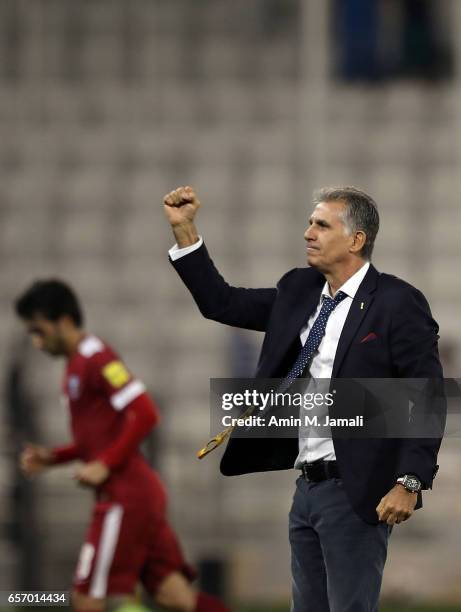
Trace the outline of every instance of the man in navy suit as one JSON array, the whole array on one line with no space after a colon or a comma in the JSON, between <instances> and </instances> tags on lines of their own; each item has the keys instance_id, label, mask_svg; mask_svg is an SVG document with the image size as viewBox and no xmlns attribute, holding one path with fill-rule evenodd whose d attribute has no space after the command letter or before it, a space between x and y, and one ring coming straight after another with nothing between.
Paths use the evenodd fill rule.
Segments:
<instances>
[{"instance_id":1,"label":"man in navy suit","mask_svg":"<svg viewBox=\"0 0 461 612\"><path fill-rule=\"evenodd\" d=\"M377 205L369 195L353 187L327 188L317 193L304 237L307 244L307 268L291 270L281 278L275 289L246 289L229 286L215 268L193 222L201 203L191 187L181 187L169 193L164 200L164 208L177 242L170 252L170 259L205 317L230 325L266 332L256 374L258 378L282 378L289 382L304 375L308 386L315 379L400 378L421 378L440 381L443 376L437 349L438 326L422 293L407 283L393 276L379 273L370 262L379 223ZM337 437L331 431L324 438L302 435L297 439L231 437L221 463L221 472L226 475L294 468L300 470L289 521L292 562L294 612L373 612L377 609L389 535L393 525L408 519L421 504L421 490L431 488L436 471L440 438L379 438L359 439Z\"/></svg>"}]
</instances>

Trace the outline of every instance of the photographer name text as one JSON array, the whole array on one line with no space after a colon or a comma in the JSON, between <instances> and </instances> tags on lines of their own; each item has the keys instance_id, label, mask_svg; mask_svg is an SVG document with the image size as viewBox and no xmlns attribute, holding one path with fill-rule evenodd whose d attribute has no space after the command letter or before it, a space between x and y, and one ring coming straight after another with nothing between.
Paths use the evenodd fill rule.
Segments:
<instances>
[{"instance_id":1,"label":"photographer name text","mask_svg":"<svg viewBox=\"0 0 461 612\"><path fill-rule=\"evenodd\" d=\"M222 416L222 423L223 427L273 427L363 427L364 423L363 416L358 415L352 418L333 418L328 415L324 417L323 421L316 415L305 415L302 417L278 417L274 415L269 418L258 416L248 416L244 418L233 417L229 415Z\"/></svg>"}]
</instances>

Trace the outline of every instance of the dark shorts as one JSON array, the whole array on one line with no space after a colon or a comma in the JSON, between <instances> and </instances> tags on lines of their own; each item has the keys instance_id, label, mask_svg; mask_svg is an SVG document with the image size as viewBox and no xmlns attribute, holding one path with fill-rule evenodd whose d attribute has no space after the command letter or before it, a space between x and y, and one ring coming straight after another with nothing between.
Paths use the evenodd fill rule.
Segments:
<instances>
[{"instance_id":1,"label":"dark shorts","mask_svg":"<svg viewBox=\"0 0 461 612\"><path fill-rule=\"evenodd\" d=\"M164 578L174 572L180 571L191 581L196 575L195 570L185 562L177 537L164 516L152 511L145 505L126 505L122 503L100 502L95 505L91 521L80 554L73 582L74 589L95 598L104 598L110 595L124 595L134 593L137 582L142 582L147 591L153 595Z\"/></svg>"}]
</instances>

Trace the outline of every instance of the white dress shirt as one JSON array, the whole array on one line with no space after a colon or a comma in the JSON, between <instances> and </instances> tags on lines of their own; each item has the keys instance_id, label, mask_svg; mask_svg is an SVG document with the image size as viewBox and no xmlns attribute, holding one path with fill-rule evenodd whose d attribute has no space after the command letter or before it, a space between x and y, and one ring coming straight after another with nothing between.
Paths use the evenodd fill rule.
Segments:
<instances>
[{"instance_id":1,"label":"white dress shirt","mask_svg":"<svg viewBox=\"0 0 461 612\"><path fill-rule=\"evenodd\" d=\"M176 243L169 251L169 255L172 261L179 259L184 256L189 254L201 247L203 243L203 240L201 236L199 236L199 240L195 243L189 246L181 248L180 249Z\"/></svg>"},{"instance_id":2,"label":"white dress shirt","mask_svg":"<svg viewBox=\"0 0 461 612\"><path fill-rule=\"evenodd\" d=\"M362 267L341 286L339 290L345 293L347 297L338 304L331 314L326 325L325 334L312 360L309 370L311 378L307 384L306 392L328 392L328 384L332 374L334 361L341 333L354 297L370 266L368 261ZM299 467L302 462L312 462L320 459L327 460L336 460L333 443L331 436L323 438L313 437L309 428L300 428L299 435L299 452L294 467ZM328 284L326 281L316 310L309 318L306 325L300 330L300 339L303 346L316 319L320 313L324 295L331 297ZM174 261L198 249L203 243L203 239L199 236L199 241L188 247L180 248L175 244L169 251L170 258Z\"/></svg>"},{"instance_id":3,"label":"white dress shirt","mask_svg":"<svg viewBox=\"0 0 461 612\"><path fill-rule=\"evenodd\" d=\"M312 378L308 382L306 392L316 392L325 393L329 391L329 380L332 375L334 361L341 333L354 297L370 266L368 261L338 289L347 295L335 308L328 319L324 336L313 358L308 372ZM331 436L322 438L313 436L313 429L302 427L299 432L299 452L294 467L299 467L302 462L312 462L320 459L327 460L336 460L333 442ZM323 295L332 297L326 281L316 310L311 316L306 325L300 332L300 339L303 346L316 319L320 313L323 299Z\"/></svg>"}]
</instances>

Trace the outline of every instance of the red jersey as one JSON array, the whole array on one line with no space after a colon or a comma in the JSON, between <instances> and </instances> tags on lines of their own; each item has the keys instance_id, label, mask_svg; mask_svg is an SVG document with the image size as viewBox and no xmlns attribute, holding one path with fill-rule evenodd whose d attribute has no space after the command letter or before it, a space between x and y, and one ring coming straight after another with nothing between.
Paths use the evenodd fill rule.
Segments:
<instances>
[{"instance_id":1,"label":"red jersey","mask_svg":"<svg viewBox=\"0 0 461 612\"><path fill-rule=\"evenodd\" d=\"M99 338L93 335L87 335L81 341L76 352L68 360L62 389L69 406L74 444L55 450L56 463L78 458L85 462L99 460L107 464L112 474L97 490L99 500L112 500L140 502L145 500L150 491L158 498L162 486L156 474L148 465L139 450L139 444L142 439L159 419L158 411L147 395L144 384L133 376L115 352Z\"/></svg>"}]
</instances>

